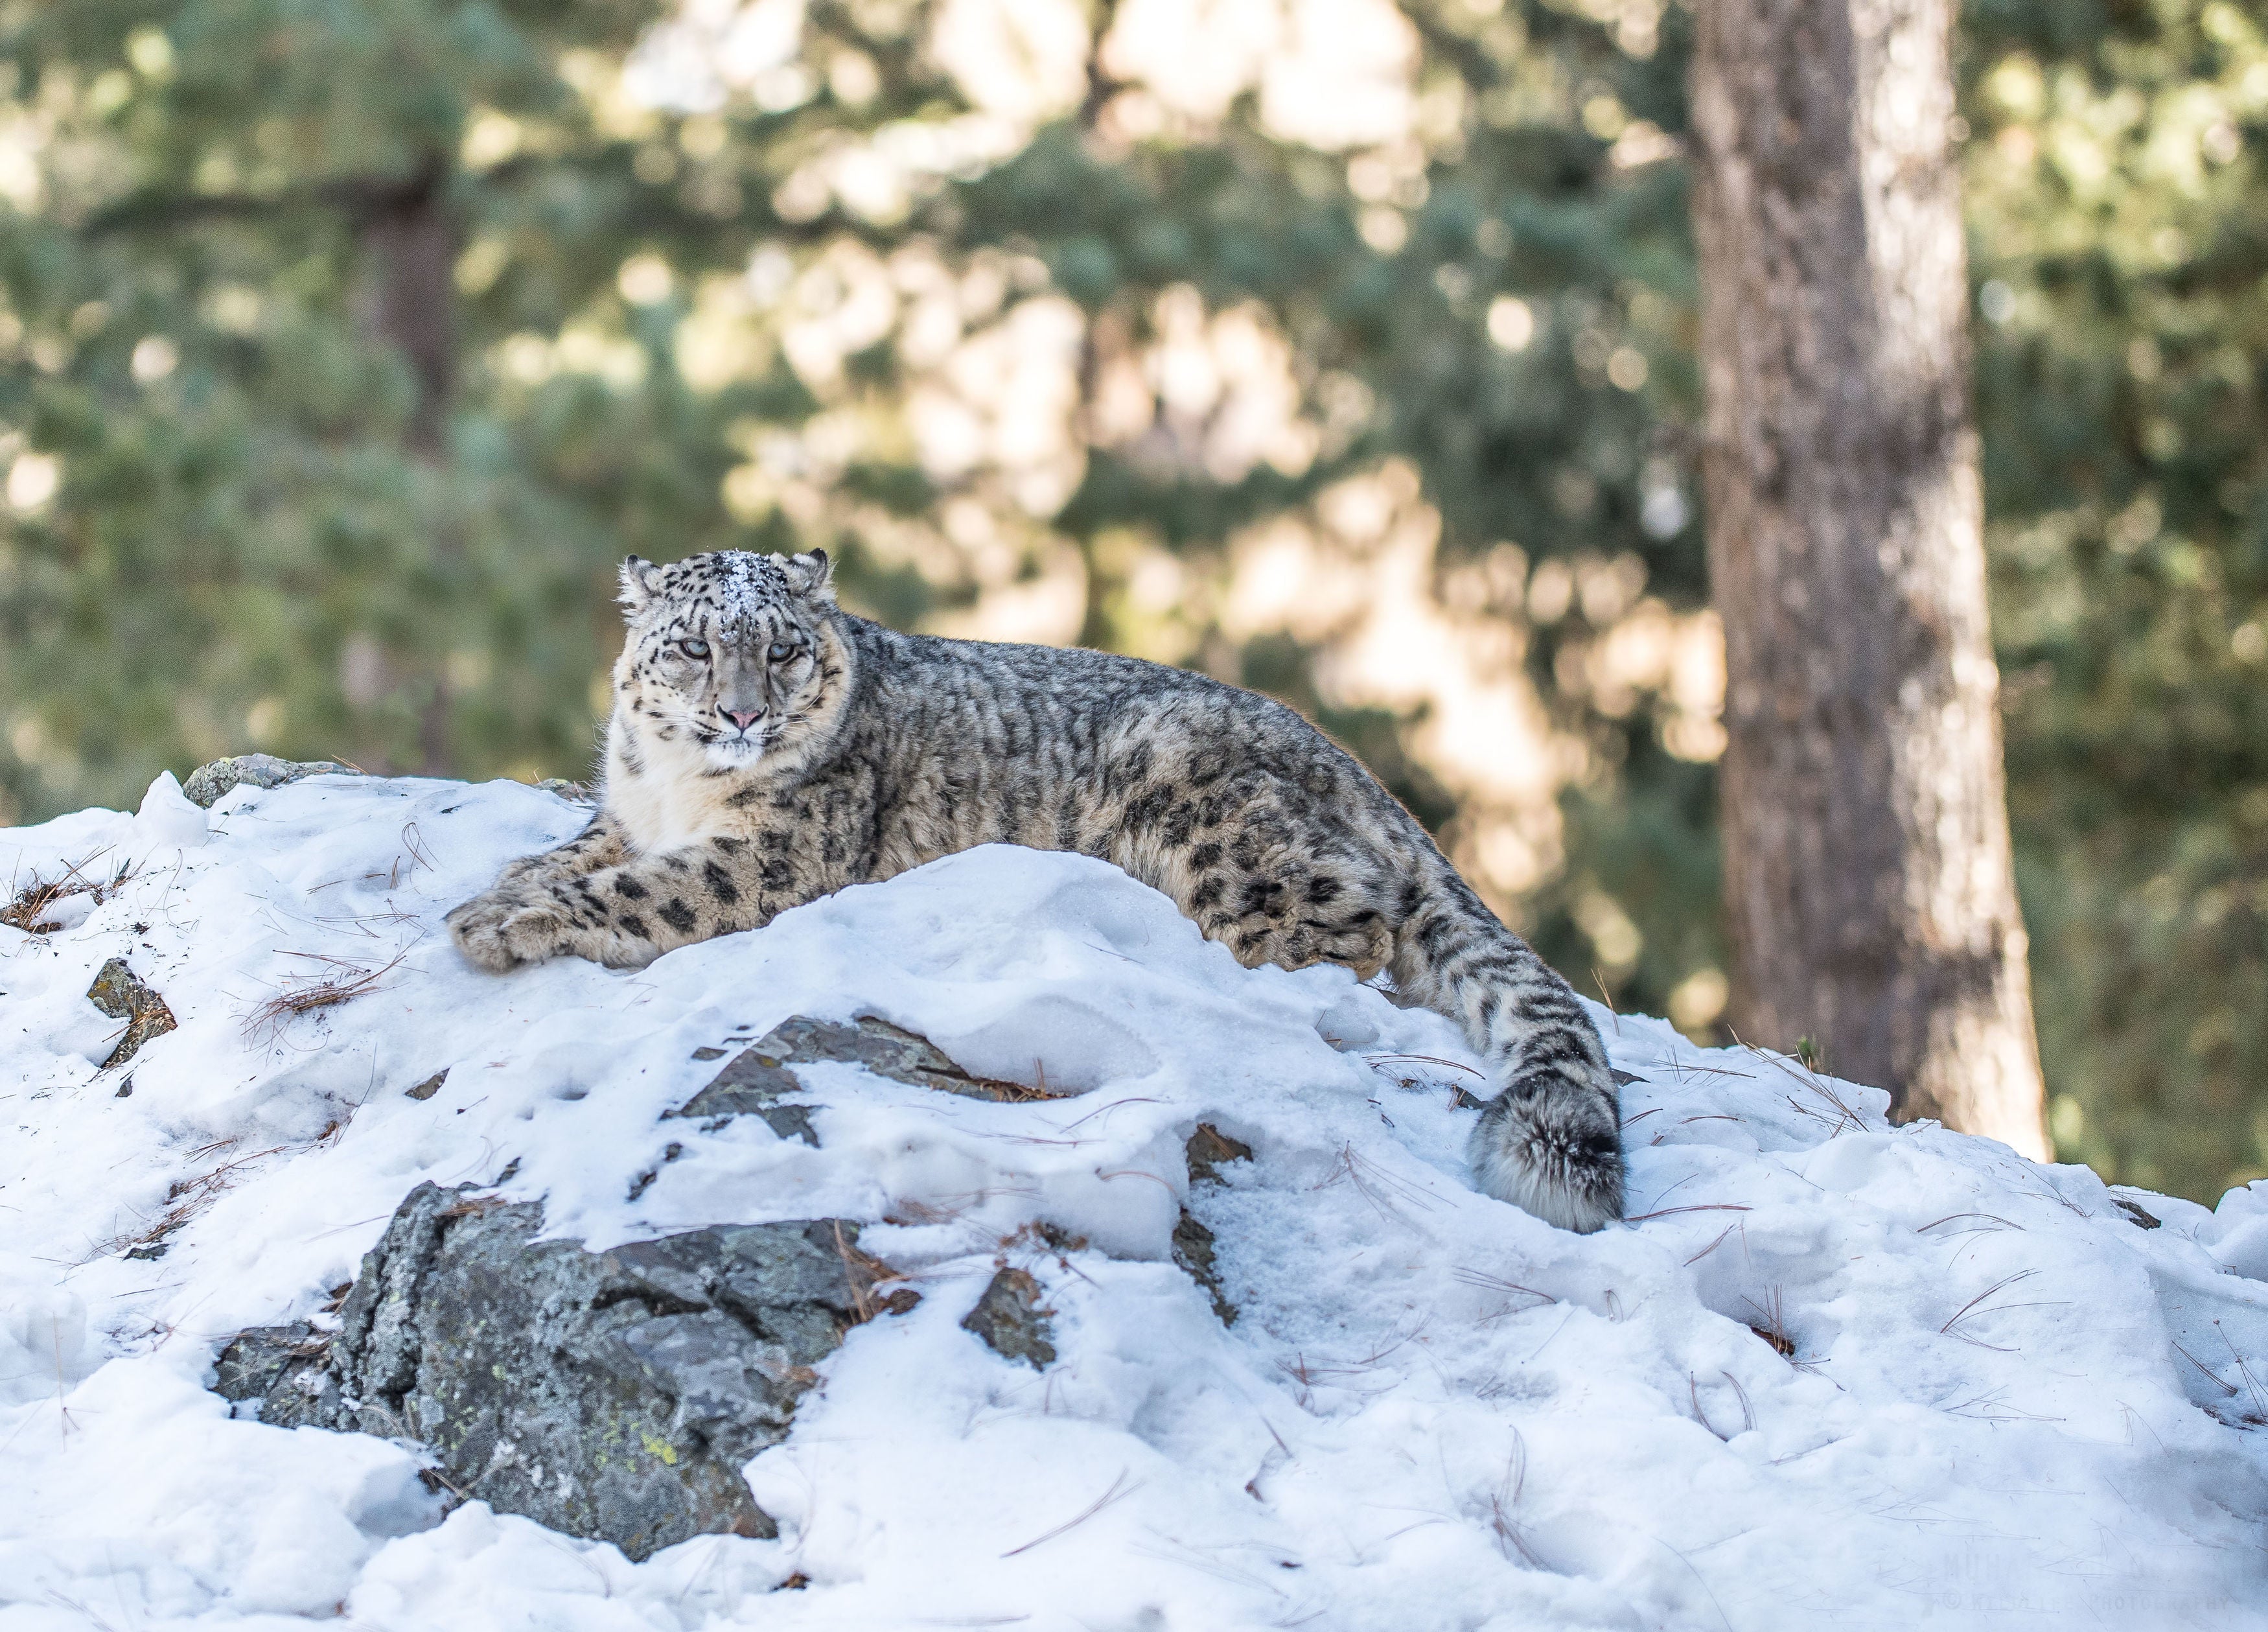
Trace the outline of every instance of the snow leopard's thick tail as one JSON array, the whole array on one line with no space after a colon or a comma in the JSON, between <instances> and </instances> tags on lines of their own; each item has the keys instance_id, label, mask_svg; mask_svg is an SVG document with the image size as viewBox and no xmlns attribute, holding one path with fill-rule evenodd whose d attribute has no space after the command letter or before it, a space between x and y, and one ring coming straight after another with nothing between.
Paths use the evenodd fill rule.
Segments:
<instances>
[{"instance_id":1,"label":"snow leopard's thick tail","mask_svg":"<svg viewBox=\"0 0 2268 1632\"><path fill-rule=\"evenodd\" d=\"M1499 1091L1482 1113L1468 1149L1479 1189L1562 1228L1586 1233L1623 1215L1624 1191L1618 1097L1602 1041L1568 985L1521 940L1503 926L1447 865L1398 930L1390 971L1401 1001L1421 1004L1457 1020L1486 1060Z\"/></svg>"}]
</instances>

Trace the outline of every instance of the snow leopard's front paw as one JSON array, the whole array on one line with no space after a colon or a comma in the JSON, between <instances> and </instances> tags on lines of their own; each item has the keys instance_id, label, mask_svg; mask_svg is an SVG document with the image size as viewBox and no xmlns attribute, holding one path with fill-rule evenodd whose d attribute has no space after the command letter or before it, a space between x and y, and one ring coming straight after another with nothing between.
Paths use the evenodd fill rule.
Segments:
<instances>
[{"instance_id":1,"label":"snow leopard's front paw","mask_svg":"<svg viewBox=\"0 0 2268 1632\"><path fill-rule=\"evenodd\" d=\"M504 886L482 893L450 912L446 920L455 943L469 962L489 972L501 974L569 952L574 927L563 906L548 895L525 887Z\"/></svg>"}]
</instances>

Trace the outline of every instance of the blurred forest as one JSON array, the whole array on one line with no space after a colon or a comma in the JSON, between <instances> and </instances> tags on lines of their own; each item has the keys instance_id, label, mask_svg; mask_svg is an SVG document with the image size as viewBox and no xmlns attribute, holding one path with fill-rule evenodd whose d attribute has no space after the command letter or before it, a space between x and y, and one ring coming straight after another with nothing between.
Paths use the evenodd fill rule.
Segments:
<instances>
[{"instance_id":1,"label":"blurred forest","mask_svg":"<svg viewBox=\"0 0 2268 1632\"><path fill-rule=\"evenodd\" d=\"M855 607L907 628L1103 646L1203 668L1286 698L1365 757L1513 922L1579 985L1710 1037L1725 1005L1712 786L1724 681L1697 514L1695 294L1682 143L1690 10L1669 0L174 0L0 1L0 822L135 800L153 774L246 749L476 777L584 774L616 637L609 575L622 554L826 546ZM2195 0L1970 0L1958 44L1977 365L2014 823L2058 1149L2121 1179L2205 1198L2268 1168L2268 5Z\"/></svg>"}]
</instances>

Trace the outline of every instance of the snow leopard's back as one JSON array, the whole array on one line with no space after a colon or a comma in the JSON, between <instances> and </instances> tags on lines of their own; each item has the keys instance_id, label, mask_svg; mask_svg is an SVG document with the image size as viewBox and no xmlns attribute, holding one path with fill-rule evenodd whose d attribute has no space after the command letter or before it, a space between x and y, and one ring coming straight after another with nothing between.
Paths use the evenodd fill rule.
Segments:
<instances>
[{"instance_id":1,"label":"snow leopard's back","mask_svg":"<svg viewBox=\"0 0 2268 1632\"><path fill-rule=\"evenodd\" d=\"M1160 890L1247 965L1340 963L1366 977L1388 971L1399 995L1456 1017L1497 1070L1504 1091L1484 1114L1473 1152L1485 1187L1565 1226L1592 1229L1621 1212L1617 1101L1598 1036L1566 985L1491 914L1410 815L1349 755L1282 704L1201 676L1111 654L910 637L849 618L862 680L848 752L872 759L891 816L880 834L878 877L982 842L1005 842L1100 855Z\"/></svg>"},{"instance_id":2,"label":"snow leopard's back","mask_svg":"<svg viewBox=\"0 0 2268 1632\"><path fill-rule=\"evenodd\" d=\"M781 558L723 552L661 567L633 560L623 574L631 639L617 668L603 811L591 832L549 857L516 865L497 889L452 919L468 954L498 968L561 951L633 964L683 942L759 924L791 906L988 842L1080 852L1110 860L1159 890L1247 965L1340 963L1367 977L1389 972L1398 997L1455 1017L1489 1061L1502 1090L1484 1111L1471 1149L1481 1187L1565 1227L1589 1230L1621 1215L1622 1176L1616 1096L1599 1037L1568 986L1490 912L1415 821L1357 762L1289 708L1205 676L1111 654L903 635L836 609L823 554Z\"/></svg>"}]
</instances>

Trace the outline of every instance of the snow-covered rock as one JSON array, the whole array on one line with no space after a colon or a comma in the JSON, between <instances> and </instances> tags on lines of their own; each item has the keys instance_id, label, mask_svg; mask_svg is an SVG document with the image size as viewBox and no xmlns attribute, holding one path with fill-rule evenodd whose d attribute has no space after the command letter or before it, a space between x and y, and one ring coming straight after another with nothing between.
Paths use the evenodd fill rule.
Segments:
<instances>
[{"instance_id":1,"label":"snow-covered rock","mask_svg":"<svg viewBox=\"0 0 2268 1632\"><path fill-rule=\"evenodd\" d=\"M2268 1200L2236 1192L2214 1214L1927 1126L1888 1126L1883 1096L1753 1052L1696 1050L1660 1022L1598 1012L1625 1089L1632 1221L1579 1238L1473 1193L1462 1163L1475 1063L1448 1022L1391 1004L1339 969L1243 971L1157 896L1100 862L998 847L969 853L623 973L565 962L497 979L468 968L438 925L508 859L566 838L587 810L526 786L320 776L271 788L240 784L202 811L163 777L136 815L92 811L0 836L0 881L132 875L0 943L0 1629L274 1627L334 1617L365 1628L1019 1626L1040 1628L1839 1628L2268 1626ZM853 1327L747 1479L779 1537L700 1536L643 1561L430 1491L414 1444L256 1422L211 1391L217 1348L239 1330L327 1315L406 1194L426 1181L542 1205L546 1230L597 1251L719 1224L854 1219L861 1248L907 1274L920 1301ZM1070 1095L1012 1104L937 1092L836 1063L799 1068L811 1143L757 1117L670 1119L746 1043L792 1015L879 1018L929 1038L968 1073ZM962 1324L1004 1267L1029 1275L1046 1305L1050 1362L998 1354ZM106 1071L123 1026L85 997L113 957L160 994L179 1025ZM1206 1228L1232 1326L1174 1259L1184 1210ZM1193 1187L1185 1148L1200 1122L1253 1149Z\"/></svg>"}]
</instances>

